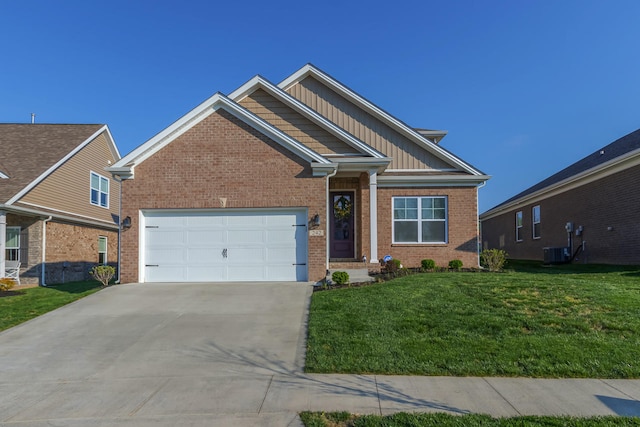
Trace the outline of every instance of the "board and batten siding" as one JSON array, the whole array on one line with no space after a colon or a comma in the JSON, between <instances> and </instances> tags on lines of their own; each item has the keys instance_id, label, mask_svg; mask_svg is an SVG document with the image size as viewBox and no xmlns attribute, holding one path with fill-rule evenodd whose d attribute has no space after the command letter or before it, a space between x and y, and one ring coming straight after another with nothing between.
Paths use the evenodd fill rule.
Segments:
<instances>
[{"instance_id":1,"label":"board and batten siding","mask_svg":"<svg viewBox=\"0 0 640 427\"><path fill-rule=\"evenodd\" d=\"M274 126L280 129L312 150L320 154L358 154L357 150L342 141L292 109L262 89L258 89L238 103Z\"/></svg>"},{"instance_id":2,"label":"board and batten siding","mask_svg":"<svg viewBox=\"0 0 640 427\"><path fill-rule=\"evenodd\" d=\"M78 215L103 222L107 225L115 225L114 216L118 215L119 184L103 169L116 161L104 134L100 134L92 141L64 163L20 199L17 203L25 202L25 207L41 207L58 211L62 214L66 213ZM90 201L90 171L109 179L109 208L92 205Z\"/></svg>"},{"instance_id":3,"label":"board and batten siding","mask_svg":"<svg viewBox=\"0 0 640 427\"><path fill-rule=\"evenodd\" d=\"M286 90L289 94L337 125L353 135L357 138L393 159L390 165L390 169L450 169L452 166L430 154L422 148L368 113L347 100L343 97L311 76L310 75Z\"/></svg>"}]
</instances>

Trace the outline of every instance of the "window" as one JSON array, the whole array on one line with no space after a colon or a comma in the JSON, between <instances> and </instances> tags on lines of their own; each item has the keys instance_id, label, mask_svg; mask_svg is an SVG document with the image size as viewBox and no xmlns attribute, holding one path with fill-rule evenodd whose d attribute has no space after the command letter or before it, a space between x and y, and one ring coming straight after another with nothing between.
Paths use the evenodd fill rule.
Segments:
<instances>
[{"instance_id":1,"label":"window","mask_svg":"<svg viewBox=\"0 0 640 427\"><path fill-rule=\"evenodd\" d=\"M106 265L107 263L107 237L101 236L98 239L98 264L102 265Z\"/></svg>"},{"instance_id":2,"label":"window","mask_svg":"<svg viewBox=\"0 0 640 427\"><path fill-rule=\"evenodd\" d=\"M5 259L8 261L20 261L20 227L6 227L6 248Z\"/></svg>"},{"instance_id":3,"label":"window","mask_svg":"<svg viewBox=\"0 0 640 427\"><path fill-rule=\"evenodd\" d=\"M523 240L522 232L523 228L523 213L524 212L520 211L516 213L516 231L515 229L516 241L518 241L519 242Z\"/></svg>"},{"instance_id":4,"label":"window","mask_svg":"<svg viewBox=\"0 0 640 427\"><path fill-rule=\"evenodd\" d=\"M532 207L533 234L533 238L536 239L540 238L540 226L541 222L540 207L539 205Z\"/></svg>"},{"instance_id":5,"label":"window","mask_svg":"<svg viewBox=\"0 0 640 427\"><path fill-rule=\"evenodd\" d=\"M93 172L91 172L91 204L107 208L109 207L109 181L108 179Z\"/></svg>"},{"instance_id":6,"label":"window","mask_svg":"<svg viewBox=\"0 0 640 427\"><path fill-rule=\"evenodd\" d=\"M447 239L447 197L393 197L393 243L446 243Z\"/></svg>"}]
</instances>

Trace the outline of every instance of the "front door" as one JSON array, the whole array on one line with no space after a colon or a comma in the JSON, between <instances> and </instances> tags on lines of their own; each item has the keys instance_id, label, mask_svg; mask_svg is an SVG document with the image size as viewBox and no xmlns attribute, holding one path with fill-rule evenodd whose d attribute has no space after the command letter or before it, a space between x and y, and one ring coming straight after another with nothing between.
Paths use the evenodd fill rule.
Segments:
<instances>
[{"instance_id":1,"label":"front door","mask_svg":"<svg viewBox=\"0 0 640 427\"><path fill-rule=\"evenodd\" d=\"M331 192L330 196L333 208L330 220L330 258L347 258L351 259L355 257L354 246L354 216L355 212L354 199L354 192L342 191L340 192Z\"/></svg>"}]
</instances>

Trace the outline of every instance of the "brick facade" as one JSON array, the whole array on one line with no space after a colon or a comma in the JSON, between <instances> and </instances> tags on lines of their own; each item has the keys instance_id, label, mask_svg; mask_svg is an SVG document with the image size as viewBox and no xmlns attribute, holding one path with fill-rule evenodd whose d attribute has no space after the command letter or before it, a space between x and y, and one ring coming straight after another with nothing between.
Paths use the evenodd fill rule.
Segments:
<instances>
[{"instance_id":1,"label":"brick facade","mask_svg":"<svg viewBox=\"0 0 640 427\"><path fill-rule=\"evenodd\" d=\"M326 227L326 177L312 177L312 171L308 161L301 159L224 110L218 110L140 164L135 169L135 178L123 182L123 217L132 217L132 228L123 232L122 251L122 271L121 280L125 283L138 281L139 232L138 223L140 209L184 208L189 209L222 209L221 200L226 200L226 209L289 207L308 208L309 215L320 214L322 218L322 227ZM320 280L326 274L326 231L323 236L308 236L309 280Z\"/></svg>"},{"instance_id":2,"label":"brick facade","mask_svg":"<svg viewBox=\"0 0 640 427\"><path fill-rule=\"evenodd\" d=\"M563 247L568 245L568 235L564 227L567 222L573 222L574 230L571 234L574 250L584 241L586 251L578 256L575 262L588 263L619 264L640 265L640 221L638 221L638 212L640 204L640 166L636 166L554 196L520 206L500 215L482 221L482 235L483 247L504 249L514 259L543 260L543 247ZM532 208L538 204L541 208L540 238L533 240L532 235ZM522 242L515 242L515 214L519 211L523 212ZM575 229L580 226L584 227L581 236L576 236Z\"/></svg>"},{"instance_id":3,"label":"brick facade","mask_svg":"<svg viewBox=\"0 0 640 427\"><path fill-rule=\"evenodd\" d=\"M420 267L422 259L433 259L438 266L447 266L452 259L460 259L465 267L478 267L478 257L477 187L445 187L423 188L378 188L377 200L378 208L378 254L380 258L388 254L394 258L401 260L404 267ZM392 244L392 200L393 196L447 196L448 204L448 242L444 244Z\"/></svg>"}]
</instances>

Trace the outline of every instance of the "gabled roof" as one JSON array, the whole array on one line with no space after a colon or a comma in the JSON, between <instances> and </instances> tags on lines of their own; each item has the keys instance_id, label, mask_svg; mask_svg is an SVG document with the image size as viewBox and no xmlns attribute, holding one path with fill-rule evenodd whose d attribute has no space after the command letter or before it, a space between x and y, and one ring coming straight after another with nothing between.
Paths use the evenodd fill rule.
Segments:
<instances>
[{"instance_id":1,"label":"gabled roof","mask_svg":"<svg viewBox=\"0 0 640 427\"><path fill-rule=\"evenodd\" d=\"M281 82L278 87L285 91L306 78L310 76L319 81L353 103L379 120L385 123L416 144L441 159L472 175L485 176L485 174L443 148L403 122L375 105L341 83L311 64L307 64ZM436 135L442 135L445 131L441 131Z\"/></svg>"},{"instance_id":2,"label":"gabled roof","mask_svg":"<svg viewBox=\"0 0 640 427\"><path fill-rule=\"evenodd\" d=\"M59 166L90 142L102 132L106 132L110 144L116 158L120 157L107 126L102 124L0 124L0 174L6 176L0 183L0 204L11 204L45 178Z\"/></svg>"},{"instance_id":3,"label":"gabled roof","mask_svg":"<svg viewBox=\"0 0 640 427\"><path fill-rule=\"evenodd\" d=\"M620 165L624 161L634 158L640 159L640 128L581 159L575 163L532 186L503 202L481 215L486 216L518 203L525 201L533 197L539 196L564 186Z\"/></svg>"},{"instance_id":4,"label":"gabled roof","mask_svg":"<svg viewBox=\"0 0 640 427\"><path fill-rule=\"evenodd\" d=\"M328 172L332 167L332 163L325 158L284 133L222 94L216 93L165 129L138 147L108 169L115 175L119 175L126 179L133 176L135 167L183 134L194 126L219 109L223 109L302 158L310 162L313 170Z\"/></svg>"},{"instance_id":5,"label":"gabled roof","mask_svg":"<svg viewBox=\"0 0 640 427\"><path fill-rule=\"evenodd\" d=\"M262 89L277 99L352 147L364 155L380 159L386 158L386 156L353 136L325 118L278 87L269 82L261 76L257 75L228 96L237 102L250 95L258 89Z\"/></svg>"}]
</instances>

